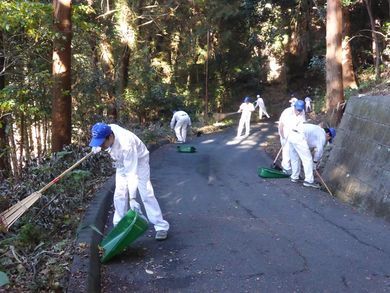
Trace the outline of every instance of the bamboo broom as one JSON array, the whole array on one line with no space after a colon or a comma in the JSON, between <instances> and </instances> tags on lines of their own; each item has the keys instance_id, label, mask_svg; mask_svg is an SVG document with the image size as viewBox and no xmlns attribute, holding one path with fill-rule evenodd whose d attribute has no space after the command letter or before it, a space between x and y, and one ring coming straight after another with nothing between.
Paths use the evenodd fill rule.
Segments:
<instances>
[{"instance_id":1,"label":"bamboo broom","mask_svg":"<svg viewBox=\"0 0 390 293\"><path fill-rule=\"evenodd\" d=\"M91 152L85 156L78 161L73 165L66 170L38 191L31 194L8 209L4 211L0 214L0 226L1 230L6 231L23 215L25 211L26 211L41 197L43 192L49 188L67 174L75 168L81 163L88 158L94 153Z\"/></svg>"},{"instance_id":2,"label":"bamboo broom","mask_svg":"<svg viewBox=\"0 0 390 293\"><path fill-rule=\"evenodd\" d=\"M333 195L329 188L323 179L320 174L316 169L315 171L317 176L318 176L322 183L325 187L330 195L333 196Z\"/></svg>"}]
</instances>

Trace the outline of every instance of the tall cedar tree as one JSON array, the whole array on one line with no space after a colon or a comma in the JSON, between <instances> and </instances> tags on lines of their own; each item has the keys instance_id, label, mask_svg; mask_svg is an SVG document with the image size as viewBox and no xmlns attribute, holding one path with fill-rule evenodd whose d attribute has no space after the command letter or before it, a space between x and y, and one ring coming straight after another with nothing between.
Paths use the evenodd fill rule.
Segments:
<instances>
[{"instance_id":1,"label":"tall cedar tree","mask_svg":"<svg viewBox=\"0 0 390 293\"><path fill-rule=\"evenodd\" d=\"M6 132L7 124L7 117L6 119L7 114L3 114L0 110L0 179L9 177L11 173L11 168L8 151L9 149L8 145L8 141ZM0 53L0 72L2 72L0 75L0 90L4 89L5 85L5 60L4 56ZM0 50L3 50L3 36L0 30Z\"/></svg>"},{"instance_id":2,"label":"tall cedar tree","mask_svg":"<svg viewBox=\"0 0 390 293\"><path fill-rule=\"evenodd\" d=\"M53 0L54 14L54 28L57 34L53 44L53 62L52 66L53 82L52 120L52 151L55 152L59 151L66 145L71 143L71 57L71 44L72 34L71 11L71 0Z\"/></svg>"},{"instance_id":3,"label":"tall cedar tree","mask_svg":"<svg viewBox=\"0 0 390 293\"><path fill-rule=\"evenodd\" d=\"M327 12L326 35L326 89L327 111L327 119L330 126L336 126L340 122L342 115L342 105L344 101L343 89L342 66L342 11L341 0L327 0Z\"/></svg>"}]
</instances>

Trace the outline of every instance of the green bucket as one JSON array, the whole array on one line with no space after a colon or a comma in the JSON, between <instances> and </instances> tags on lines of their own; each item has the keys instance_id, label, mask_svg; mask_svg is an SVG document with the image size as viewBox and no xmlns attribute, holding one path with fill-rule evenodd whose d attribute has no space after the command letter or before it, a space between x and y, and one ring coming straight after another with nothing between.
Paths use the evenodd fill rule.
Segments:
<instances>
[{"instance_id":1,"label":"green bucket","mask_svg":"<svg viewBox=\"0 0 390 293\"><path fill-rule=\"evenodd\" d=\"M196 152L196 148L192 146L177 146L177 151L183 153L192 153Z\"/></svg>"},{"instance_id":2,"label":"green bucket","mask_svg":"<svg viewBox=\"0 0 390 293\"><path fill-rule=\"evenodd\" d=\"M143 235L148 228L148 221L142 216L141 216L136 212L130 209L128 212L100 243L100 247L103 249L104 253L101 259L101 262L104 263L120 253L140 236Z\"/></svg>"},{"instance_id":3,"label":"green bucket","mask_svg":"<svg viewBox=\"0 0 390 293\"><path fill-rule=\"evenodd\" d=\"M276 169L260 167L257 171L258 175L263 178L286 178L291 176L280 171L276 170Z\"/></svg>"}]
</instances>

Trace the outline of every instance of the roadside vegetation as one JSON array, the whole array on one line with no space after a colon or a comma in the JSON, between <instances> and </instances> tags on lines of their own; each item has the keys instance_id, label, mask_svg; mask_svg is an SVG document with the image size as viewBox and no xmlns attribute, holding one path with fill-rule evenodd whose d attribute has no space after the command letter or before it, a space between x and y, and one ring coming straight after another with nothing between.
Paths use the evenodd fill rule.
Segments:
<instances>
[{"instance_id":1,"label":"roadside vegetation","mask_svg":"<svg viewBox=\"0 0 390 293\"><path fill-rule=\"evenodd\" d=\"M97 122L117 123L133 131L148 145L174 141L174 136L168 125L173 111L181 108L189 113L194 123L192 135L214 132L236 124L230 118L216 124L212 114L237 111L243 97L261 94L272 117L275 121L293 93L299 98L312 97L316 111L310 119L336 126L349 97L365 93L389 94L390 26L388 19L388 1L323 0L313 1L224 1L141 1L1 0L0 8L0 212L5 210L42 187L89 152L88 144L91 126ZM6 232L0 232L0 290L19 292L60 292L66 290L77 227L95 192L114 171L108 157L103 154L90 158L45 192L33 206ZM273 158L280 142L276 139L263 146ZM331 17L338 29L327 28L325 19ZM339 49L330 54L331 43ZM335 40L324 42L330 34Z\"/></svg>"}]
</instances>

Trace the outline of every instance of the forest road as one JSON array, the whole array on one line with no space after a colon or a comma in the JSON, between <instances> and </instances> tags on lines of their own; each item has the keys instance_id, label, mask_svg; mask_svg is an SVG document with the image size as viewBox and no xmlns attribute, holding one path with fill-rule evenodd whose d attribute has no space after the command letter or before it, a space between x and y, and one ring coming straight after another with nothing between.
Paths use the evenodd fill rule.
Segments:
<instances>
[{"instance_id":1,"label":"forest road","mask_svg":"<svg viewBox=\"0 0 390 293\"><path fill-rule=\"evenodd\" d=\"M261 145L270 135L276 135L275 125L271 123L253 124L250 137L235 140L236 128L231 128L222 132L193 138L188 144L197 147L197 153L177 153L175 144L166 145L151 153L151 179L165 218L171 225L168 239L164 241L155 241L152 227L124 252L102 266L102 292L353 292L390 292L390 224L378 218L358 212L323 191L302 186L287 179L263 179L257 176L257 168L272 165L272 159L262 150Z\"/></svg>"}]
</instances>

